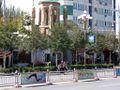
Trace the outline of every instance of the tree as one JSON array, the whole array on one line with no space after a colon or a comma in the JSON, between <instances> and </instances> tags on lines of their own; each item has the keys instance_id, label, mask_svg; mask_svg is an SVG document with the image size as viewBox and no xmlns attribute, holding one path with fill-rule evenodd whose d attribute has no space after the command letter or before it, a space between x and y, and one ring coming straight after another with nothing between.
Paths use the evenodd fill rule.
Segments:
<instances>
[{"instance_id":1,"label":"tree","mask_svg":"<svg viewBox=\"0 0 120 90\"><path fill-rule=\"evenodd\" d=\"M83 46L83 40L84 42L83 38L84 40L83 32L79 29L78 25L72 22L69 22L68 25L69 29L68 27L68 31L69 37L71 41L71 49L75 50L76 49L82 48Z\"/></svg>"},{"instance_id":2,"label":"tree","mask_svg":"<svg viewBox=\"0 0 120 90\"><path fill-rule=\"evenodd\" d=\"M46 35L41 34L38 29L34 30L33 30L29 32L26 34L27 33L23 34L23 38L22 36L20 40L21 40L19 43L19 47L20 51L23 50L28 53L30 53L36 51L38 49L42 49L43 50L48 48L48 43L47 45L48 40Z\"/></svg>"},{"instance_id":3,"label":"tree","mask_svg":"<svg viewBox=\"0 0 120 90\"><path fill-rule=\"evenodd\" d=\"M87 46L87 52L90 53L99 53L104 51L105 50L109 51L110 53L108 53L109 55L109 63L111 63L111 51L113 52L116 51L117 47L118 43L117 45L118 42L115 36L114 32L109 31L107 32L108 31L104 32L106 31L102 32L96 32L96 30L94 31L93 29L91 33L96 36L96 41L95 39L96 42L92 44L88 43ZM89 32L88 36L90 34Z\"/></svg>"},{"instance_id":4,"label":"tree","mask_svg":"<svg viewBox=\"0 0 120 90\"><path fill-rule=\"evenodd\" d=\"M98 38L96 39L98 39L97 42L97 48L101 51L105 50L106 49L110 50L109 51L109 63L111 63L111 51L115 52L117 50L118 42L117 40L114 32L109 32L111 31L107 32L101 35L99 34Z\"/></svg>"},{"instance_id":5,"label":"tree","mask_svg":"<svg viewBox=\"0 0 120 90\"><path fill-rule=\"evenodd\" d=\"M78 54L77 50L78 51L82 48L84 48L84 39L83 32L79 29L78 25L72 22L69 22L67 28L68 26L68 34L71 42L70 45L70 49L76 53L75 57L76 55L76 64L77 62L77 52Z\"/></svg>"},{"instance_id":6,"label":"tree","mask_svg":"<svg viewBox=\"0 0 120 90\"><path fill-rule=\"evenodd\" d=\"M3 15L0 20L1 20L0 23L1 21L0 26L0 39L1 37L0 42L0 47L4 48L5 49L11 50L17 47L18 41L18 35L16 34L14 34L14 32L21 31L24 29L22 22L23 22L22 19L23 21L22 17L23 19L23 12L18 9L15 9L15 8L11 6L11 7L6 9L5 14L6 12L5 18L3 18Z\"/></svg>"},{"instance_id":7,"label":"tree","mask_svg":"<svg viewBox=\"0 0 120 90\"><path fill-rule=\"evenodd\" d=\"M59 51L59 50L64 52L65 50L69 48L69 44L70 42L67 32L66 28L61 24L62 25L57 24L55 25L54 26L50 31L51 31L51 35L49 37L50 42L50 46L53 51Z\"/></svg>"},{"instance_id":8,"label":"tree","mask_svg":"<svg viewBox=\"0 0 120 90\"><path fill-rule=\"evenodd\" d=\"M55 24L51 30L50 29L51 35L49 37L49 41L50 49L54 52L56 53L56 67L57 65L57 52L60 51L61 53L65 53L68 48L69 50L70 46L70 40L68 35L67 30L64 26L63 24Z\"/></svg>"}]
</instances>

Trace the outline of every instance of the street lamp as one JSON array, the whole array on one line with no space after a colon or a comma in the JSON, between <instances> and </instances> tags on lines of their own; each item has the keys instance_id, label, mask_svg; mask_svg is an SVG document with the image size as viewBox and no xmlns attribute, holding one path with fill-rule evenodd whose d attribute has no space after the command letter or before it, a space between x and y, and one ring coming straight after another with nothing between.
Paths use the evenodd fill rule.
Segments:
<instances>
[{"instance_id":1,"label":"street lamp","mask_svg":"<svg viewBox=\"0 0 120 90\"><path fill-rule=\"evenodd\" d=\"M78 20L82 20L81 19L83 20L83 24L84 34L84 64L86 64L86 31L87 25L90 19L94 18L92 17L88 14L87 15L87 11L85 9L83 13L83 14L79 16L78 15Z\"/></svg>"}]
</instances>

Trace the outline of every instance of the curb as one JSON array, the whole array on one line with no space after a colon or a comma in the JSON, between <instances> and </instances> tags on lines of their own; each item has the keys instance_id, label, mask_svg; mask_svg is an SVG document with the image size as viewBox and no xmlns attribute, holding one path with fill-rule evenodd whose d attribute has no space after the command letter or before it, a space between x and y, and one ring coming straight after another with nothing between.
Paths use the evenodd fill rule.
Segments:
<instances>
[{"instance_id":1,"label":"curb","mask_svg":"<svg viewBox=\"0 0 120 90\"><path fill-rule=\"evenodd\" d=\"M22 88L35 87L44 86L53 85L53 83L44 83L42 84L31 84L25 85L21 85Z\"/></svg>"},{"instance_id":2,"label":"curb","mask_svg":"<svg viewBox=\"0 0 120 90\"><path fill-rule=\"evenodd\" d=\"M91 79L81 80L78 81L82 82L87 82L98 81L101 79L97 78L95 79Z\"/></svg>"},{"instance_id":3,"label":"curb","mask_svg":"<svg viewBox=\"0 0 120 90\"><path fill-rule=\"evenodd\" d=\"M10 87L0 87L0 90L7 90L15 88L12 86Z\"/></svg>"}]
</instances>

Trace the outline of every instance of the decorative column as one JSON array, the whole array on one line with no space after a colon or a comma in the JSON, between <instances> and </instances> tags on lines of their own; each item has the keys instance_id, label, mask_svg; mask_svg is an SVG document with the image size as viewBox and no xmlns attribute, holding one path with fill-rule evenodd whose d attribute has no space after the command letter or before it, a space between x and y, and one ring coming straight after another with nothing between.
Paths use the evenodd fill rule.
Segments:
<instances>
[{"instance_id":1,"label":"decorative column","mask_svg":"<svg viewBox=\"0 0 120 90\"><path fill-rule=\"evenodd\" d=\"M64 26L66 26L67 22L67 7L65 6L64 5L63 14Z\"/></svg>"},{"instance_id":2,"label":"decorative column","mask_svg":"<svg viewBox=\"0 0 120 90\"><path fill-rule=\"evenodd\" d=\"M41 8L39 8L39 16L38 25L41 25Z\"/></svg>"},{"instance_id":3,"label":"decorative column","mask_svg":"<svg viewBox=\"0 0 120 90\"><path fill-rule=\"evenodd\" d=\"M45 10L44 12L44 6L42 5L40 6L41 12L41 26L44 26L44 20L45 22L44 14Z\"/></svg>"},{"instance_id":4,"label":"decorative column","mask_svg":"<svg viewBox=\"0 0 120 90\"><path fill-rule=\"evenodd\" d=\"M59 7L56 7L57 13L57 22L59 22L59 21L60 17L59 19L60 14L60 10Z\"/></svg>"},{"instance_id":5,"label":"decorative column","mask_svg":"<svg viewBox=\"0 0 120 90\"><path fill-rule=\"evenodd\" d=\"M52 16L53 12L52 9L53 5L51 4L49 7L49 27L51 28L53 24L52 20L54 19L52 19L53 15Z\"/></svg>"}]
</instances>

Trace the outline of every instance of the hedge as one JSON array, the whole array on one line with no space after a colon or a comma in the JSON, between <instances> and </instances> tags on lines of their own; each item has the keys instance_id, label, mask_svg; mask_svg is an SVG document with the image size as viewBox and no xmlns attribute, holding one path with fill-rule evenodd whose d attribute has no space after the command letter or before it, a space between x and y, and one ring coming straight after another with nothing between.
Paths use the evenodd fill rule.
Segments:
<instances>
[{"instance_id":1,"label":"hedge","mask_svg":"<svg viewBox=\"0 0 120 90\"><path fill-rule=\"evenodd\" d=\"M89 69L102 68L113 68L113 64L87 64L83 65L77 64L79 65L75 64L77 65L69 65L70 70L71 69L75 69L73 68L78 69Z\"/></svg>"},{"instance_id":2,"label":"hedge","mask_svg":"<svg viewBox=\"0 0 120 90\"><path fill-rule=\"evenodd\" d=\"M0 69L0 73L12 73L13 71L13 73L17 70L20 72L30 72L39 71L37 72L42 71L48 71L46 70L52 71L56 71L57 70L56 66L43 66L45 67L41 66L37 66L37 67L32 68L34 67L17 67L5 68L7 69L2 68ZM85 65L78 64L74 65L69 65L68 68L72 70L75 68L76 69L89 69L102 68L113 68L113 64L87 64Z\"/></svg>"},{"instance_id":3,"label":"hedge","mask_svg":"<svg viewBox=\"0 0 120 90\"><path fill-rule=\"evenodd\" d=\"M30 72L39 71L37 72L42 71L48 71L46 70L55 71L56 69L56 67L54 66L48 66L42 67L38 66L36 67L32 68L34 67L18 67L4 68L0 68L0 73L13 73L17 70L20 72Z\"/></svg>"}]
</instances>

